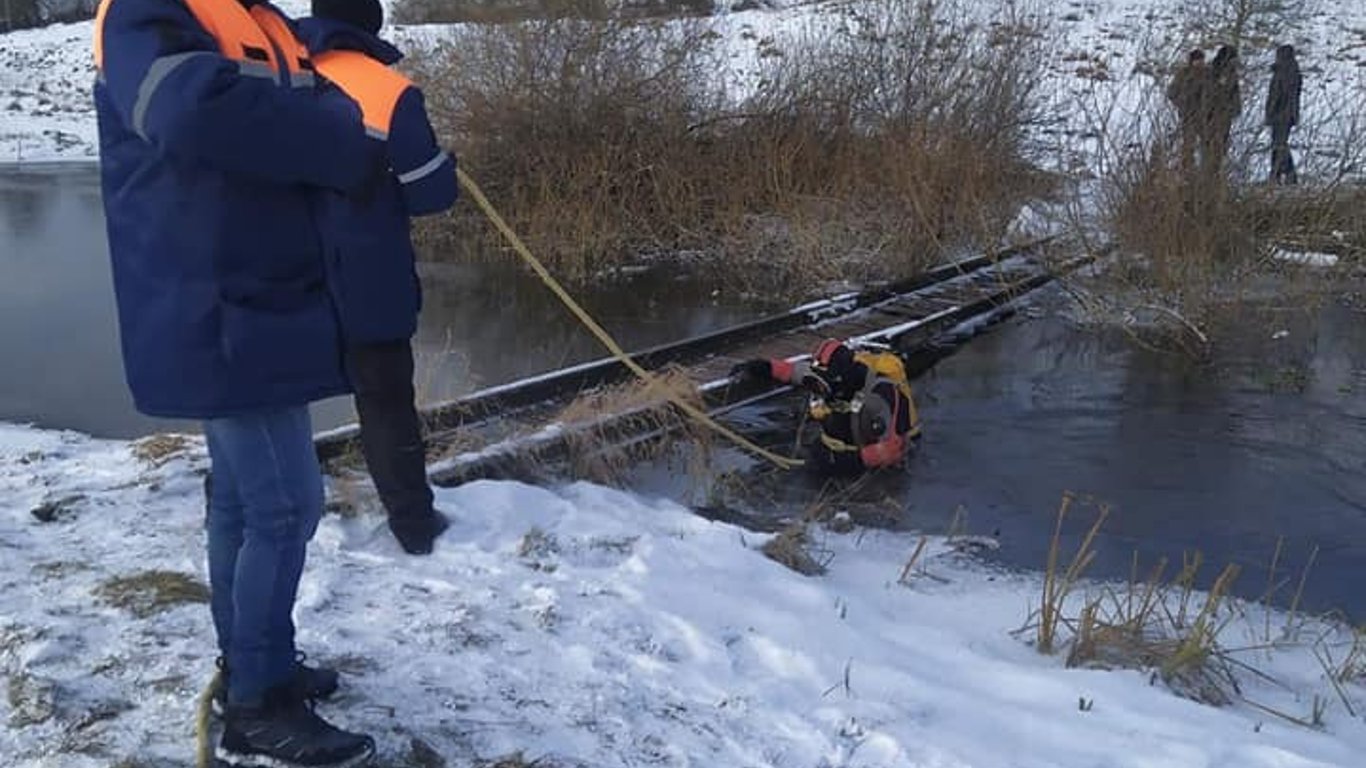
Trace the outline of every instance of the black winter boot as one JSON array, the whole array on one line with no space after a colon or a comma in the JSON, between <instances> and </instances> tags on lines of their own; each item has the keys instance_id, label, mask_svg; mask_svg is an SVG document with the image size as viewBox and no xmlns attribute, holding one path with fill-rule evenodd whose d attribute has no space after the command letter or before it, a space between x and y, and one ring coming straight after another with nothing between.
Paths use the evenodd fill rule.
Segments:
<instances>
[{"instance_id":1,"label":"black winter boot","mask_svg":"<svg viewBox=\"0 0 1366 768\"><path fill-rule=\"evenodd\" d=\"M388 521L389 527L405 552L412 555L426 555L432 553L435 539L449 527L449 520L439 511L432 509L427 514L409 517L390 516Z\"/></svg>"},{"instance_id":2,"label":"black winter boot","mask_svg":"<svg viewBox=\"0 0 1366 768\"><path fill-rule=\"evenodd\" d=\"M327 699L339 689L339 675L335 670L324 667L316 667L305 665L306 655L299 653L296 660L295 676L291 683L292 690L299 696L310 701ZM214 714L221 717L227 708L227 695L229 672L223 657L219 657L216 661L219 672L212 698L212 708Z\"/></svg>"},{"instance_id":3,"label":"black winter boot","mask_svg":"<svg viewBox=\"0 0 1366 768\"><path fill-rule=\"evenodd\" d=\"M334 727L316 715L310 704L289 687L280 687L269 692L260 707L229 706L226 712L223 736L214 754L219 766L235 768L353 768L368 764L375 754L375 744L369 736L347 732Z\"/></svg>"}]
</instances>

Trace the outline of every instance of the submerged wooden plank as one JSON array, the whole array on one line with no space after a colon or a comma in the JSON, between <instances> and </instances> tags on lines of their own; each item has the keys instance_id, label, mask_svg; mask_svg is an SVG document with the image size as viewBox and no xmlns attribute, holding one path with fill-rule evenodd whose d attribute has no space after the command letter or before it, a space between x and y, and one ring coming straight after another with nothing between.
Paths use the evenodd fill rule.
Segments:
<instances>
[{"instance_id":1,"label":"submerged wooden plank","mask_svg":"<svg viewBox=\"0 0 1366 768\"><path fill-rule=\"evenodd\" d=\"M963 290L960 303L924 302L925 315L888 324L893 318L869 311L825 323L819 327L794 329L766 340L744 344L722 356L709 357L686 369L712 412L728 409L736 404L790 390L785 386L760 382L735 383L726 380L731 364L750 357L794 357L806 355L824 338L862 338L891 344L914 356L930 350L927 345L936 334L972 318L992 314L1020 296L1054 279L1052 271L1040 267L1028 270L1014 269L1000 280L982 280ZM430 477L440 485L453 485L479 478L500 477L526 477L567 458L577 435L589 434L611 444L642 440L641 415L645 409L637 408L574 425L550 424L524 438L486 446L447 459L430 467ZM1092 260L1089 255L1072 260L1062 271L1073 269ZM644 428L656 435L667 429L656 424Z\"/></svg>"},{"instance_id":2,"label":"submerged wooden plank","mask_svg":"<svg viewBox=\"0 0 1366 768\"><path fill-rule=\"evenodd\" d=\"M1037 255L1056 238L1047 237L992 253L944 265L912 277L860 293L846 294L798 306L787 312L709 334L632 353L634 359L649 370L673 363L695 363L723 349L732 349L747 342L762 341L784 331L839 317L945 281L960 280L981 270L998 268L1001 264L1025 254ZM616 359L603 358L487 389L459 399L436 405L422 414L424 422L437 432L517 411L546 399L563 398L577 390L628 379L630 371ZM315 439L320 458L327 460L355 451L360 432L355 424L318 434Z\"/></svg>"}]
</instances>

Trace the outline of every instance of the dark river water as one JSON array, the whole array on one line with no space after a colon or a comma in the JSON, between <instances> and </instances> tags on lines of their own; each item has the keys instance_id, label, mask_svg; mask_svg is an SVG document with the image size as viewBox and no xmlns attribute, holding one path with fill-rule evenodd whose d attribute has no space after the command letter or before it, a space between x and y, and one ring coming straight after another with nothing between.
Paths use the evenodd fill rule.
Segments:
<instances>
[{"instance_id":1,"label":"dark river water","mask_svg":"<svg viewBox=\"0 0 1366 768\"><path fill-rule=\"evenodd\" d=\"M1046 536L1065 490L1111 505L1096 568L1110 576L1127 575L1135 551L1149 567L1162 556L1179 565L1183 554L1204 553L1208 580L1228 562L1244 567L1238 582L1245 595L1262 595L1278 537L1285 538L1279 571L1294 578L1279 594L1287 600L1316 546L1318 560L1308 574L1306 599L1317 610L1340 608L1366 619L1366 321L1361 313L1333 304L1316 314L1279 313L1269 327L1290 332L1281 339L1249 335L1200 366L1142 350L1120 335L1082 331L1056 317L1009 323L944 360L921 385L930 427L903 494L910 519L928 526L962 504L976 532L1001 531L1002 556L1011 563L1036 567L1046 561ZM1093 510L1078 510L1070 530L1076 533L1093 519Z\"/></svg>"},{"instance_id":2,"label":"dark river water","mask_svg":"<svg viewBox=\"0 0 1366 768\"><path fill-rule=\"evenodd\" d=\"M1186 556L1202 555L1205 587L1230 562L1243 570L1235 585L1244 597L1259 598L1268 591L1270 564L1281 541L1275 602L1290 603L1302 574L1307 574L1302 607L1317 611L1339 610L1366 621L1366 314L1333 302L1314 312L1268 310L1246 320L1246 327L1275 330L1233 334L1212 360L1198 362L1144 350L1121 332L1082 328L1068 318L1060 296L1044 291L1029 309L959 347L915 382L925 433L907 471L877 475L851 489L804 476L756 470L751 489L719 515L773 525L777 516L800 514L820 492L860 520L943 533L957 516L969 534L996 536L1000 547L991 557L1012 567L1043 568L1061 499L1070 492L1077 500L1064 527L1062 555L1065 564L1102 504L1109 507L1090 574L1125 580L1138 556L1141 576L1165 557L1173 576ZM783 436L773 447L791 448L800 400L751 409L744 421ZM662 493L668 484L647 475L641 487Z\"/></svg>"},{"instance_id":3,"label":"dark river water","mask_svg":"<svg viewBox=\"0 0 1366 768\"><path fill-rule=\"evenodd\" d=\"M1080 327L1066 318L1060 299L1044 296L1028 311L965 344L916 382L926 433L907 473L877 477L855 495L864 508L884 510L895 525L942 531L960 508L970 533L997 535L1001 546L994 556L1010 566L1041 567L1060 500L1068 491L1112 506L1092 573L1126 577L1135 553L1147 565L1198 551L1207 559L1206 582L1227 562L1242 564L1241 592L1260 596L1278 540L1284 540L1280 571L1292 582L1278 593L1285 603L1315 547L1318 558L1306 581L1305 608L1366 615L1366 316L1331 302L1317 313L1268 310L1210 361L1199 363L1143 350L1122 334ZM99 196L94 172L89 168L0 173L0 418L115 437L144 434L168 426L135 414L123 381ZM514 269L480 264L443 264L423 268L426 302L417 343L422 397L438 399L600 355L598 349L541 286ZM582 300L629 346L637 347L729 325L769 309L719 291L702 280L654 273L587 291ZM797 474L765 478L781 515L802 508L822 486ZM348 400L317 405L314 418L319 428L351 420ZM790 428L797 403L769 405L759 416ZM1095 510L1082 504L1067 527L1066 544L1073 545ZM679 495L681 482L646 482L644 488Z\"/></svg>"},{"instance_id":4,"label":"dark river water","mask_svg":"<svg viewBox=\"0 0 1366 768\"><path fill-rule=\"evenodd\" d=\"M113 293L98 182L93 167L54 168L20 171L0 169L0 366L0 420L79 430L106 437L131 437L165 429L194 430L196 425L153 420L136 413L123 378ZM423 263L424 307L414 343L419 369L415 377L420 399L431 402L451 398L479 388L602 356L602 348L534 277L516 267L510 254L507 263ZM724 286L656 271L614 281L576 296L625 345L638 348L734 324L761 313L764 307L726 295ZM346 397L314 406L314 424L320 429L352 421L355 415Z\"/></svg>"}]
</instances>

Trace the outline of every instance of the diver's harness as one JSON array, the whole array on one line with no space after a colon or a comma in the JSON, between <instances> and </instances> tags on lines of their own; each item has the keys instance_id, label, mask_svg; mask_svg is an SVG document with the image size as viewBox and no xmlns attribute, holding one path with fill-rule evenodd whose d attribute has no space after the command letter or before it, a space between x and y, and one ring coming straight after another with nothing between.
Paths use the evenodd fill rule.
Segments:
<instances>
[{"instance_id":1,"label":"diver's harness","mask_svg":"<svg viewBox=\"0 0 1366 768\"><path fill-rule=\"evenodd\" d=\"M808 403L808 416L819 423L834 414L848 414L852 442L847 442L821 429L820 441L828 450L838 453L859 452L863 447L876 443L890 430L895 430L899 413L897 409L903 397L909 410L910 428L904 438L911 439L920 434L920 422L910 386L904 375L904 363L891 347L867 345L855 350L855 359L866 367L865 380L862 387L848 400L833 399L813 393ZM896 403L889 403L875 392L876 387L884 383L892 384L901 396ZM877 357L890 354L895 360L895 366L902 374L900 379L886 375Z\"/></svg>"}]
</instances>

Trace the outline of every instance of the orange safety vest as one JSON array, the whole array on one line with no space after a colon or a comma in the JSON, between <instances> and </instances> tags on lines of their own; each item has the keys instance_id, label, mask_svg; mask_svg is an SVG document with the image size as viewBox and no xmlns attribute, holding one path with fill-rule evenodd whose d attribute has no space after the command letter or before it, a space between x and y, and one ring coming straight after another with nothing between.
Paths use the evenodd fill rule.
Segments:
<instances>
[{"instance_id":1,"label":"orange safety vest","mask_svg":"<svg viewBox=\"0 0 1366 768\"><path fill-rule=\"evenodd\" d=\"M412 85L412 81L384 64L361 53L349 50L335 50L318 54L314 60L317 71L340 88L361 108L363 121L368 135L386 141L390 132L396 107L401 96Z\"/></svg>"},{"instance_id":2,"label":"orange safety vest","mask_svg":"<svg viewBox=\"0 0 1366 768\"><path fill-rule=\"evenodd\" d=\"M288 24L278 13L260 5L247 9L235 0L183 0L200 24L216 41L223 56L238 63L241 74L270 79L282 85L281 72L287 72L289 85L296 87L313 87L315 80L313 74L314 66L305 45L296 38ZM97 68L103 70L103 28L108 9L113 0L101 0L95 19L94 55Z\"/></svg>"}]
</instances>

